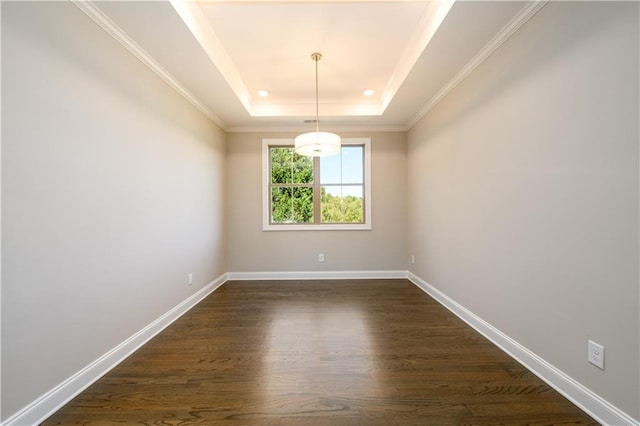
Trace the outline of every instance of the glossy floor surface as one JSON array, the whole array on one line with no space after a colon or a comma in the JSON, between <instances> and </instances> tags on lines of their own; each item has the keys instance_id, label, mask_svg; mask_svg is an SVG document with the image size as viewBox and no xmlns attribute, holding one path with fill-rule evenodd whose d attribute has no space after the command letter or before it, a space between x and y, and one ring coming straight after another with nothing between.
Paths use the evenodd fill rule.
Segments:
<instances>
[{"instance_id":1,"label":"glossy floor surface","mask_svg":"<svg viewBox=\"0 0 640 426\"><path fill-rule=\"evenodd\" d=\"M407 280L319 281L229 281L108 374L52 416L43 424L250 425L393 425L528 424L598 424Z\"/></svg>"}]
</instances>

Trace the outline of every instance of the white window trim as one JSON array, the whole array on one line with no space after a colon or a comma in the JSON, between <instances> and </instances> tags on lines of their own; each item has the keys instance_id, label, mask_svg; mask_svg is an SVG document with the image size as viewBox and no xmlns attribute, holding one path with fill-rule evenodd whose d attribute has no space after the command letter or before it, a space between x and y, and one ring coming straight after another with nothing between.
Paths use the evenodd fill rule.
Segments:
<instances>
[{"instance_id":1,"label":"white window trim","mask_svg":"<svg viewBox=\"0 0 640 426\"><path fill-rule=\"evenodd\" d=\"M270 210L269 187L270 178L269 167L269 146L282 145L294 146L294 139L276 139L271 138L262 140L262 225L263 231L297 231L352 230L372 230L371 209L371 188L372 184L371 175L371 142L370 138L342 138L342 145L364 145L364 151L364 223L358 224L270 224Z\"/></svg>"}]
</instances>

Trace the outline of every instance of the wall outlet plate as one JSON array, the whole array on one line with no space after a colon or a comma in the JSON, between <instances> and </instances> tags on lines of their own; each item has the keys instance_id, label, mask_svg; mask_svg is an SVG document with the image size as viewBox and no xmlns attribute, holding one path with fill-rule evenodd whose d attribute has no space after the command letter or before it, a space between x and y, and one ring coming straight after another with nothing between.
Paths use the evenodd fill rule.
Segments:
<instances>
[{"instance_id":1,"label":"wall outlet plate","mask_svg":"<svg viewBox=\"0 0 640 426\"><path fill-rule=\"evenodd\" d=\"M588 361L592 364L603 370L604 370L604 362L605 350L604 346L590 340L588 342Z\"/></svg>"}]
</instances>

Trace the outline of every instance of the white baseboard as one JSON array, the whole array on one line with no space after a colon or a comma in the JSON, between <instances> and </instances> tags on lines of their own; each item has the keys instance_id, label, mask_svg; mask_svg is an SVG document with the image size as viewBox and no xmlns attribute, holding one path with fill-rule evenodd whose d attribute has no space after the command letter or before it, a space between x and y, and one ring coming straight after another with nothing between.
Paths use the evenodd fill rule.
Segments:
<instances>
[{"instance_id":1,"label":"white baseboard","mask_svg":"<svg viewBox=\"0 0 640 426\"><path fill-rule=\"evenodd\" d=\"M227 274L224 274L201 289L126 340L24 408L4 422L4 426L18 426L37 425L43 421L89 386L99 379L130 355L172 323L207 296L227 281Z\"/></svg>"},{"instance_id":2,"label":"white baseboard","mask_svg":"<svg viewBox=\"0 0 640 426\"><path fill-rule=\"evenodd\" d=\"M497 346L572 402L596 420L605 425L625 425L640 426L640 422L631 417L564 373L476 315L440 291L412 273L408 271L408 279Z\"/></svg>"},{"instance_id":3,"label":"white baseboard","mask_svg":"<svg viewBox=\"0 0 640 426\"><path fill-rule=\"evenodd\" d=\"M228 280L302 280L325 279L407 279L407 270L399 270L397 271L293 271L271 272L228 272Z\"/></svg>"},{"instance_id":4,"label":"white baseboard","mask_svg":"<svg viewBox=\"0 0 640 426\"><path fill-rule=\"evenodd\" d=\"M277 280L344 279L408 279L468 324L599 422L606 425L623 425L640 426L640 422L617 408L485 321L443 293L408 271L314 271L310 272L235 272L224 274L197 292L89 365L2 423L7 426L16 426L37 425L109 371L228 280Z\"/></svg>"}]
</instances>

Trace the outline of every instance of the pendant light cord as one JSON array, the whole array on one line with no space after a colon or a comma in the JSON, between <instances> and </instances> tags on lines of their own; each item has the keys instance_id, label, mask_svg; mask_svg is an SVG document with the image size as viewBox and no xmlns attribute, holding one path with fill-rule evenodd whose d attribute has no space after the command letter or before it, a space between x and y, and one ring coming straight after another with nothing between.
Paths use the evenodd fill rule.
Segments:
<instances>
[{"instance_id":1,"label":"pendant light cord","mask_svg":"<svg viewBox=\"0 0 640 426\"><path fill-rule=\"evenodd\" d=\"M315 62L315 80L316 102L316 131L318 134L319 130L319 103L318 98L319 100L318 79L318 61L322 58L321 54L316 52L311 55L312 58Z\"/></svg>"},{"instance_id":2,"label":"pendant light cord","mask_svg":"<svg viewBox=\"0 0 640 426\"><path fill-rule=\"evenodd\" d=\"M325 131L320 132L319 105L319 82L318 61L322 59L322 54L315 52L311 54L311 59L316 62L315 67L315 91L316 97L315 101L316 113L316 130L303 133L295 138L295 150L298 154L311 157L320 157L335 154L339 152L341 145L341 138L337 134ZM313 120L305 120L305 122L310 122Z\"/></svg>"}]
</instances>

